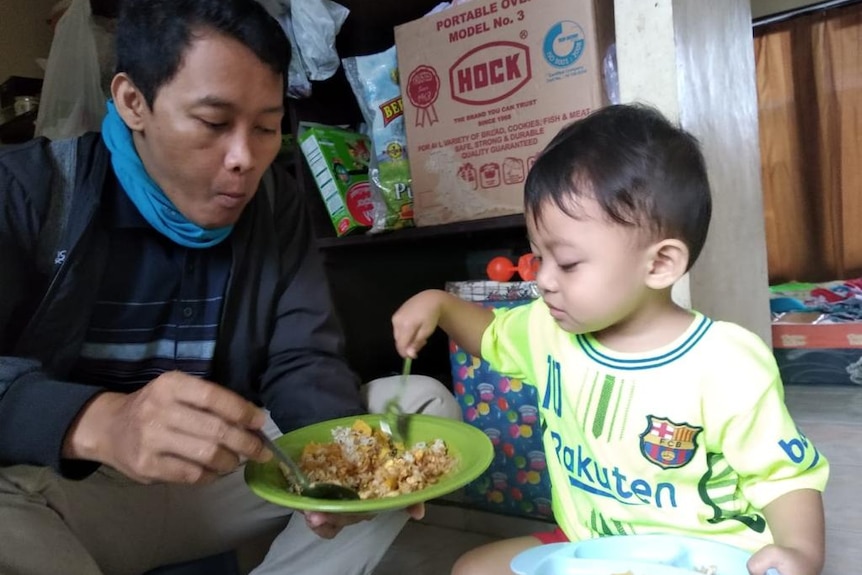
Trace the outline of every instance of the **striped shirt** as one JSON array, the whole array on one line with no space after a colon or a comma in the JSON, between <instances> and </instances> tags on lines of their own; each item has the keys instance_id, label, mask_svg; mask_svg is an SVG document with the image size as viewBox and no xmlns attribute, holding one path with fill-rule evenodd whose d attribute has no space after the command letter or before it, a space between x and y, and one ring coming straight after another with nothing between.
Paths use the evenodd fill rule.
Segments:
<instances>
[{"instance_id":1,"label":"striped shirt","mask_svg":"<svg viewBox=\"0 0 862 575\"><path fill-rule=\"evenodd\" d=\"M107 184L102 213L111 222L109 255L107 266L77 365L72 375L76 381L105 387L112 390L134 391L166 371L176 370L203 377L209 376L216 344L224 294L231 267L231 242L223 242L209 249L190 249L174 243L151 227L142 217L115 180Z\"/></svg>"}]
</instances>

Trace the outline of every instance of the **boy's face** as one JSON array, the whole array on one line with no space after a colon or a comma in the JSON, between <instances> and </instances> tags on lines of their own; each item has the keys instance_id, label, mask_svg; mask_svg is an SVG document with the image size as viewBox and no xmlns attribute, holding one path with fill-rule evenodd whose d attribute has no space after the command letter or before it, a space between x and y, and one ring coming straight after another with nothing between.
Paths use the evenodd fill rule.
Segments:
<instances>
[{"instance_id":1,"label":"boy's face","mask_svg":"<svg viewBox=\"0 0 862 575\"><path fill-rule=\"evenodd\" d=\"M204 32L196 36L186 51L176 75L158 90L152 109L142 105L140 126L135 130L135 145L148 172L183 215L204 228L220 227L235 223L255 193L264 171L274 159L281 145L281 124L283 113L283 79L238 41L215 32Z\"/></svg>"},{"instance_id":2,"label":"boy's face","mask_svg":"<svg viewBox=\"0 0 862 575\"><path fill-rule=\"evenodd\" d=\"M533 252L541 261L536 282L551 314L561 328L572 333L587 333L600 332L629 318L647 298L649 291L644 282L649 266L648 247L635 230L609 221L596 201L590 198L581 198L573 211L578 217L571 217L550 201L544 205L538 223L531 215L527 214L527 226Z\"/></svg>"}]
</instances>

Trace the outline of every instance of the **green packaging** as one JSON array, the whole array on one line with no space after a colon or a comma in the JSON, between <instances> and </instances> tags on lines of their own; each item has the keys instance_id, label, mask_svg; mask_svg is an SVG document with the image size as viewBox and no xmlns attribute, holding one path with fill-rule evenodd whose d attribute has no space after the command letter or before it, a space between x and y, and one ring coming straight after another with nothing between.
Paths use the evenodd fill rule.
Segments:
<instances>
[{"instance_id":1,"label":"green packaging","mask_svg":"<svg viewBox=\"0 0 862 575\"><path fill-rule=\"evenodd\" d=\"M316 124L301 124L299 137L300 147L316 183L338 237L369 229L373 223L373 210L372 191L368 178L368 166L370 158L370 141L365 135L335 127Z\"/></svg>"}]
</instances>

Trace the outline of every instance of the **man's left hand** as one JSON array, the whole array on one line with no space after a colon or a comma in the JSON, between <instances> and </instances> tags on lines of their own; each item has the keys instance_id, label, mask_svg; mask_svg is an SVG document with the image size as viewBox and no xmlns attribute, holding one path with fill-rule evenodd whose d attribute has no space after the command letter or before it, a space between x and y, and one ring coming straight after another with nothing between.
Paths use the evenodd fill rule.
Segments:
<instances>
[{"instance_id":1,"label":"man's left hand","mask_svg":"<svg viewBox=\"0 0 862 575\"><path fill-rule=\"evenodd\" d=\"M312 512L304 512L305 521L308 527L316 534L320 537L326 539L333 539L345 527L363 521L371 519L375 515L371 514L343 514ZM425 511L424 503L419 503L404 509L413 520L420 520L424 517Z\"/></svg>"}]
</instances>

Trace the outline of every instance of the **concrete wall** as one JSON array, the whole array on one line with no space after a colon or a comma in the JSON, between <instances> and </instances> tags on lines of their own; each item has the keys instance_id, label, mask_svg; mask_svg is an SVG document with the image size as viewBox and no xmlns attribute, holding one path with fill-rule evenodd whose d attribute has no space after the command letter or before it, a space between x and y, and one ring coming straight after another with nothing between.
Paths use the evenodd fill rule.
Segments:
<instances>
[{"instance_id":1,"label":"concrete wall","mask_svg":"<svg viewBox=\"0 0 862 575\"><path fill-rule=\"evenodd\" d=\"M49 10L57 0L0 0L0 83L12 75L30 77L43 77L43 72L36 62L36 58L48 58L52 34L46 22Z\"/></svg>"}]
</instances>

